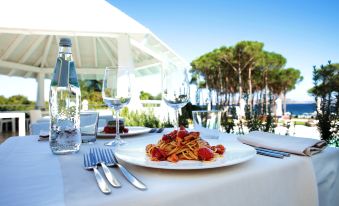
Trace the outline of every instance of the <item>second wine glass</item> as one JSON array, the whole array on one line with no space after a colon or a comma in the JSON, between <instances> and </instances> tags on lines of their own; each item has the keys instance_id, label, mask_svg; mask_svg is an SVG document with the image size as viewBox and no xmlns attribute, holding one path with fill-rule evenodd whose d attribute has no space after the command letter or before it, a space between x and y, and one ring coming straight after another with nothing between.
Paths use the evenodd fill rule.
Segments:
<instances>
[{"instance_id":1,"label":"second wine glass","mask_svg":"<svg viewBox=\"0 0 339 206\"><path fill-rule=\"evenodd\" d=\"M102 96L104 101L106 105L115 110L115 114L116 130L115 139L109 142L105 143L106 146L111 146L122 145L126 143L125 141L120 138L119 130L119 116L120 110L130 102L131 98L131 83L130 72L131 72L128 68L114 67L106 67L103 81L102 92Z\"/></svg>"},{"instance_id":2,"label":"second wine glass","mask_svg":"<svg viewBox=\"0 0 339 206\"><path fill-rule=\"evenodd\" d=\"M169 70L165 70L164 72L163 70L162 83L162 91L163 99L167 105L174 109L175 111L175 129L179 129L179 122L178 118L179 114L179 109L180 109L186 105L189 101L189 92L190 94L189 86L189 82L187 72L186 70L174 71Z\"/></svg>"}]
</instances>

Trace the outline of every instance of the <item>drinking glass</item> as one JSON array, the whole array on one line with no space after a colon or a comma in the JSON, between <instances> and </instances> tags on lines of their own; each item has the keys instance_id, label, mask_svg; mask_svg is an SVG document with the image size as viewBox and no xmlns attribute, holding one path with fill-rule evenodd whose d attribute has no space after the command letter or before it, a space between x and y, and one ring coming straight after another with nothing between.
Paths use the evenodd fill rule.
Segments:
<instances>
[{"instance_id":1,"label":"drinking glass","mask_svg":"<svg viewBox=\"0 0 339 206\"><path fill-rule=\"evenodd\" d=\"M212 138L216 139L219 137L219 133L221 120L221 112L219 111L213 110L209 111L205 110L201 110L199 111L192 111L193 122L194 126L194 130L200 132L202 138Z\"/></svg>"},{"instance_id":2,"label":"drinking glass","mask_svg":"<svg viewBox=\"0 0 339 206\"><path fill-rule=\"evenodd\" d=\"M120 110L130 102L131 98L131 88L130 75L131 71L127 68L117 67L106 67L103 81L102 94L103 99L106 105L113 109L115 112L116 127L116 131L115 138L111 141L104 144L107 146L111 146L122 145L126 143L125 141L120 138L119 129L119 116Z\"/></svg>"},{"instance_id":3,"label":"drinking glass","mask_svg":"<svg viewBox=\"0 0 339 206\"><path fill-rule=\"evenodd\" d=\"M179 120L178 122L179 109L180 109L186 105L189 101L189 82L187 72L184 68L184 70L177 71L179 70L165 70L163 71L162 82L162 93L163 99L167 105L174 109L175 111L175 126L174 124L175 129L179 129Z\"/></svg>"}]
</instances>

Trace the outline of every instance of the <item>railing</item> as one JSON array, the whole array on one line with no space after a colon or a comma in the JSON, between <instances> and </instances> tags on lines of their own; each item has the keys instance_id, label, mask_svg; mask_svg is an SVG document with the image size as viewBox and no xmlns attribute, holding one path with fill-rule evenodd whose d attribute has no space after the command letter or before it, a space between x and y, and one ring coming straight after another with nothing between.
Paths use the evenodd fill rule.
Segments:
<instances>
[{"instance_id":1,"label":"railing","mask_svg":"<svg viewBox=\"0 0 339 206\"><path fill-rule=\"evenodd\" d=\"M162 100L140 100L141 103L143 107L160 107L162 102Z\"/></svg>"}]
</instances>

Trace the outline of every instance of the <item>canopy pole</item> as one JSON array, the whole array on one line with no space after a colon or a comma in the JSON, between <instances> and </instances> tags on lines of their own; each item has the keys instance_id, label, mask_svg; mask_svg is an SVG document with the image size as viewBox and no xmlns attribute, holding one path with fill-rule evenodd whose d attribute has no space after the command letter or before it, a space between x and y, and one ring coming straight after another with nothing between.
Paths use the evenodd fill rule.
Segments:
<instances>
[{"instance_id":1,"label":"canopy pole","mask_svg":"<svg viewBox=\"0 0 339 206\"><path fill-rule=\"evenodd\" d=\"M37 94L36 109L45 109L44 96L44 77L45 77L44 73L40 72L37 75Z\"/></svg>"},{"instance_id":2,"label":"canopy pole","mask_svg":"<svg viewBox=\"0 0 339 206\"><path fill-rule=\"evenodd\" d=\"M162 111L160 114L160 119L168 121L166 120L169 120L170 122L174 122L175 121L175 117L173 109L168 106L163 100L163 81L164 73L166 72L164 71L169 69L169 62L165 60L164 59L161 63L161 70L160 74L161 84L161 92L162 100L160 106L160 111Z\"/></svg>"},{"instance_id":3,"label":"canopy pole","mask_svg":"<svg viewBox=\"0 0 339 206\"><path fill-rule=\"evenodd\" d=\"M131 48L130 39L128 35L127 34L123 34L118 36L117 41L118 61L118 67L123 67L130 68L131 76L131 77L132 99L128 106L129 108L133 110L137 110L141 108L141 102L139 97L140 93L140 91L136 84L136 79L134 72L134 65L133 56Z\"/></svg>"}]
</instances>

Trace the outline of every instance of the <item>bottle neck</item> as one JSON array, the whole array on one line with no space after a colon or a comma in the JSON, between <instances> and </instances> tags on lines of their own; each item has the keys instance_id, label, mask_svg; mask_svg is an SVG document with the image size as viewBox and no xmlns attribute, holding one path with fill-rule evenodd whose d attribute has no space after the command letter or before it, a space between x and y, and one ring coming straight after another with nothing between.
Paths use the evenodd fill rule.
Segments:
<instances>
[{"instance_id":1,"label":"bottle neck","mask_svg":"<svg viewBox=\"0 0 339 206\"><path fill-rule=\"evenodd\" d=\"M71 47L68 47L60 46L59 49L58 57L60 57L68 61L73 61L72 52Z\"/></svg>"}]
</instances>

